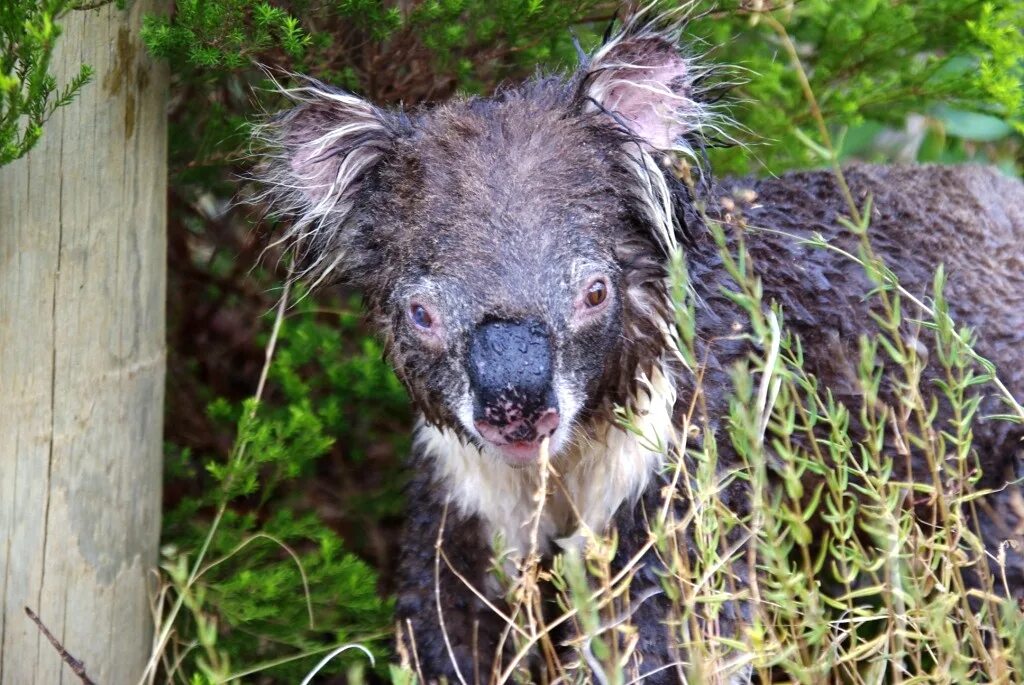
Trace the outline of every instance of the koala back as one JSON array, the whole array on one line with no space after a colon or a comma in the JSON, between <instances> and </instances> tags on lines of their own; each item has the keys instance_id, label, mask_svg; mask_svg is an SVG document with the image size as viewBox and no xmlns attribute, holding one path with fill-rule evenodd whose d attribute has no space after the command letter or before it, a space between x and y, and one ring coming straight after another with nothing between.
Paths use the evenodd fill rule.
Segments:
<instances>
[{"instance_id":1,"label":"koala back","mask_svg":"<svg viewBox=\"0 0 1024 685\"><path fill-rule=\"evenodd\" d=\"M976 353L996 366L998 378L1019 404L1024 398L1024 185L987 166L892 166L852 165L843 172L854 200L861 209L870 206L868 237L874 255L894 274L909 297L902 297L901 337L919 353L925 365L921 385L926 394L942 376L932 332L923 324L933 317L914 303L932 304L936 270L942 265L947 276L944 292L954 324L973 329ZM856 415L865 397L857 376L861 337L878 335L879 299L870 294L875 287L856 258L862 240L841 221L851 213L832 171L791 173L775 179L722 181L716 192L734 211L720 213L735 250L740 235L763 287L764 302L780 304L786 329L799 337L804 353L804 369ZM703 389L712 405L725 412L731 385L724 374L752 350L737 339L735 328L742 315L720 289L735 287L723 270L716 246L703 242L687 257L694 286L705 306L698 308L698 335L705 340L721 340L707 347L713 372ZM1011 413L998 389L989 384L976 389L983 397L973 435L984 477L981 485L998 486L1006 481L1006 469L1014 465L1024 430L1019 424L985 417ZM893 382L900 378L898 369L889 361L880 400L898 403ZM833 250L807 243L823 238ZM949 410L934 391L942 413Z\"/></svg>"}]
</instances>

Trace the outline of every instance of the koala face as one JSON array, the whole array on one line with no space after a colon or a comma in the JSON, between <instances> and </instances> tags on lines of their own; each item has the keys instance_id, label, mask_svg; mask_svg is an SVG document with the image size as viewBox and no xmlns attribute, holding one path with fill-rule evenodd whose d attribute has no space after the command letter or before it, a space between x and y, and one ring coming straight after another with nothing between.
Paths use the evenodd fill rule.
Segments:
<instances>
[{"instance_id":1,"label":"koala face","mask_svg":"<svg viewBox=\"0 0 1024 685\"><path fill-rule=\"evenodd\" d=\"M533 463L545 438L556 456L586 421L632 399L636 375L656 362L669 343L666 331L671 325L665 285L666 248L677 228L671 225L671 176L659 162L661 152L683 146L693 108L689 64L664 37L639 35L606 47L570 79L540 79L488 98L462 100L412 113L386 112L352 96L314 82L290 92L301 104L270 122L263 132L274 150L260 170L271 206L294 221L290 236L311 275L337 274L363 288L393 365L428 422L453 429L488 455L514 465Z\"/></svg>"},{"instance_id":2,"label":"koala face","mask_svg":"<svg viewBox=\"0 0 1024 685\"><path fill-rule=\"evenodd\" d=\"M623 296L629 264L620 259L616 237L629 232L631 218L615 185L621 176L609 172L610 157L619 143L611 135L516 94L503 100L450 105L415 122L415 134L397 143L392 157L381 164L376 189L365 197L384 256L374 306L382 314L391 360L424 413L512 463L533 461L543 438L550 437L554 452L568 443L577 414L594 409L603 391L601 379L623 347Z\"/></svg>"}]
</instances>

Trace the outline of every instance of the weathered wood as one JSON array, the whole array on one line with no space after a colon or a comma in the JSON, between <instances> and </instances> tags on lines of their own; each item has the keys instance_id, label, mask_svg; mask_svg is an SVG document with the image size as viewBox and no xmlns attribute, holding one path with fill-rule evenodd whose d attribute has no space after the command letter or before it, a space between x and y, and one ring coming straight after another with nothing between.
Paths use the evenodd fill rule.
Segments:
<instances>
[{"instance_id":1,"label":"weathered wood","mask_svg":"<svg viewBox=\"0 0 1024 685\"><path fill-rule=\"evenodd\" d=\"M144 0L119 11L114 5L69 15L57 45L54 67L62 84L84 62L95 67L95 77L73 104L58 111L45 127L43 139L28 157L0 169L0 610L0 684L71 683L79 681L23 609L30 606L69 652L80 658L92 679L104 685L134 684L149 653L152 630L146 586L156 559L159 530L165 305L166 71L147 57L138 36L142 15L153 12L163 0Z\"/></svg>"}]
</instances>

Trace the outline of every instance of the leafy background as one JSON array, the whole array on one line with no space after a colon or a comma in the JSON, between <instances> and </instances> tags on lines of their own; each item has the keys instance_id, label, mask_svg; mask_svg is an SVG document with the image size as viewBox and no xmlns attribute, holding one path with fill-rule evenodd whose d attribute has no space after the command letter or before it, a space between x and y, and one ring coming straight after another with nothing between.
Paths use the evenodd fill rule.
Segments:
<instances>
[{"instance_id":1,"label":"leafy background","mask_svg":"<svg viewBox=\"0 0 1024 685\"><path fill-rule=\"evenodd\" d=\"M264 69L307 73L388 106L411 107L461 94L487 94L504 82L526 78L537 70L567 70L577 61L573 38L592 48L623 5L598 0L177 0L169 17L147 17L143 35L150 52L171 64L169 230L169 351L163 560L169 583L186 597L170 651L183 658L181 671L198 684L256 670L246 681L297 682L326 647L356 640L385 655L402 499L402 462L412 418L401 387L381 359L381 350L360 317L358 294L336 287L302 298L286 312L262 402L253 403L286 259L267 246L277 230L262 219L261 208L235 202L251 159L248 130L264 114L288 106L272 93ZM993 163L1008 174L1021 176L1024 123L1024 8L1019 2L955 0L831 2L827 0L731 0L694 3L688 32L695 57L723 67L719 81L735 83L716 106L736 123L728 129L735 142L714 141L708 155L717 174L773 174L822 164L806 140L819 138L798 79L774 22L784 25L805 68L830 133L844 160ZM3 52L0 60L0 164L29 150L51 109L68 101L90 76L86 65L76 80L59 86L46 73L57 20L76 5L65 1L15 0L0 9ZM331 663L330 670L358 682L362 657L350 653ZM211 563L197 583L188 584L189 566L206 543Z\"/></svg>"}]
</instances>

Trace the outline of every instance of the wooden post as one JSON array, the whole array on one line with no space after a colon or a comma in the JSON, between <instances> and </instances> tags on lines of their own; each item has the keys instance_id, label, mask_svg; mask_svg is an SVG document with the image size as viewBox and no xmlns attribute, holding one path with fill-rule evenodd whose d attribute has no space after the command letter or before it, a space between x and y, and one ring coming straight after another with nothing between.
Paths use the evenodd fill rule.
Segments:
<instances>
[{"instance_id":1,"label":"wooden post","mask_svg":"<svg viewBox=\"0 0 1024 685\"><path fill-rule=\"evenodd\" d=\"M0 169L0 682L4 685L75 683L80 682L24 611L29 606L99 685L132 685L139 678L151 645L152 632L147 587L156 560L159 531L165 338L166 70L149 59L138 37L142 16L161 8L163 0L130 1L124 11L111 4L95 10L71 12L65 19L52 64L61 85L85 62L95 68L95 77L72 104L59 110L44 128L42 139L29 156Z\"/></svg>"}]
</instances>

